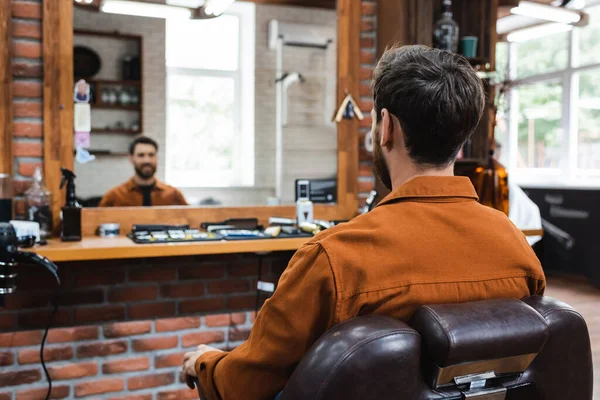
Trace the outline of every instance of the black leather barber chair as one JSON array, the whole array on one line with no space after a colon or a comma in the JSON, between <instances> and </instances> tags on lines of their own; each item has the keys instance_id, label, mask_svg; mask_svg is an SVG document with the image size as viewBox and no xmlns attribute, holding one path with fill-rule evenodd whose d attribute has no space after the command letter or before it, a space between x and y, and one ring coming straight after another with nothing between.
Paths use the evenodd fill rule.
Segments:
<instances>
[{"instance_id":1,"label":"black leather barber chair","mask_svg":"<svg viewBox=\"0 0 600 400\"><path fill-rule=\"evenodd\" d=\"M586 324L581 315L565 304L547 297L531 297L523 300L490 300L470 303L424 306L417 311L409 325L391 318L371 315L352 319L336 326L317 341L298 366L285 388L281 400L397 400L469 399L478 400L591 400L593 391L593 371L589 336Z\"/></svg>"}]
</instances>

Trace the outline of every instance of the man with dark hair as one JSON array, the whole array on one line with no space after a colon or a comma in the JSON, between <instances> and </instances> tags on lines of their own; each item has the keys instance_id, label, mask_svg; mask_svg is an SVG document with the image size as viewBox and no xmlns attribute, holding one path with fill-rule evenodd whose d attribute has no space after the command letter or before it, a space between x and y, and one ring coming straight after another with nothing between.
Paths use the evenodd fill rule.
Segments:
<instances>
[{"instance_id":1,"label":"man with dark hair","mask_svg":"<svg viewBox=\"0 0 600 400\"><path fill-rule=\"evenodd\" d=\"M283 387L299 361L316 340L335 324L360 315L380 314L408 321L418 307L425 304L466 302L494 298L520 298L545 292L545 279L540 263L522 234L503 213L478 203L476 193L468 177L453 177L453 165L459 150L476 128L484 107L483 84L463 56L415 45L387 50L374 71L373 100L374 167L382 182L393 190L372 211L318 234L295 254L280 280L276 291L259 312L248 340L230 353L204 346L184 355L183 372L188 380L197 376L200 390L208 400L264 400L274 398Z\"/></svg>"},{"instance_id":2,"label":"man with dark hair","mask_svg":"<svg viewBox=\"0 0 600 400\"><path fill-rule=\"evenodd\" d=\"M485 98L482 83L465 58L445 52L420 46L412 46L385 52L374 71L373 93L374 99L373 120L374 160L376 171L383 184L389 189L400 185L410 177L427 171L427 175L453 175L454 162L459 151L476 128L484 110ZM397 171L397 182L391 182L390 168ZM393 150L388 153L394 157L388 159L382 154L387 150Z\"/></svg>"},{"instance_id":3,"label":"man with dark hair","mask_svg":"<svg viewBox=\"0 0 600 400\"><path fill-rule=\"evenodd\" d=\"M150 206L187 205L186 200L179 190L159 181L155 176L157 165L157 157L158 145L153 139L144 136L140 136L131 143L129 149L130 161L134 167L135 175L128 181L114 188L107 192L100 202L99 207L117 207Z\"/></svg>"}]
</instances>

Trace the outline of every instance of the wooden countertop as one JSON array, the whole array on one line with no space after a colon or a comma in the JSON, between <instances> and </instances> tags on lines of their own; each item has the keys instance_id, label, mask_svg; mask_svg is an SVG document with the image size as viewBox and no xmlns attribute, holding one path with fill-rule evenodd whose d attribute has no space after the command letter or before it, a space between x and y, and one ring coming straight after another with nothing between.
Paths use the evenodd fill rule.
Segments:
<instances>
[{"instance_id":1,"label":"wooden countertop","mask_svg":"<svg viewBox=\"0 0 600 400\"><path fill-rule=\"evenodd\" d=\"M296 250L311 238L275 239L226 241L174 243L137 244L126 237L110 238L88 237L79 242L63 242L58 239L51 239L46 246L37 246L32 249L28 249L48 258L55 262L98 260L132 258L162 257L216 254L249 253Z\"/></svg>"},{"instance_id":2,"label":"wooden countertop","mask_svg":"<svg viewBox=\"0 0 600 400\"><path fill-rule=\"evenodd\" d=\"M295 251L311 238L277 239L227 241L172 243L136 244L125 236L116 238L85 237L81 242L63 242L58 239L50 239L47 245L28 249L48 258L54 262L141 258L164 257L215 254L251 253L281 251ZM534 236L543 235L543 230L522 230L526 236Z\"/></svg>"}]
</instances>

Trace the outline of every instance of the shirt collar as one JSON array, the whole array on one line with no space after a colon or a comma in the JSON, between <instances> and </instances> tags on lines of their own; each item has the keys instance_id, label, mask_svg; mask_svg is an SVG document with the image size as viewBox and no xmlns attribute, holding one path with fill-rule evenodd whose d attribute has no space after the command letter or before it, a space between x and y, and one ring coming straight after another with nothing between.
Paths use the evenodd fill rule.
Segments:
<instances>
[{"instance_id":1,"label":"shirt collar","mask_svg":"<svg viewBox=\"0 0 600 400\"><path fill-rule=\"evenodd\" d=\"M447 201L462 199L478 200L478 196L469 177L455 176L419 176L412 179L394 190L381 200L378 205L386 204L403 199L444 199Z\"/></svg>"},{"instance_id":2,"label":"shirt collar","mask_svg":"<svg viewBox=\"0 0 600 400\"><path fill-rule=\"evenodd\" d=\"M132 177L126 184L128 191L131 191L138 190L138 186L135 182L134 178ZM155 184L154 189L161 191L165 190L166 186L166 185L157 179L155 179Z\"/></svg>"}]
</instances>

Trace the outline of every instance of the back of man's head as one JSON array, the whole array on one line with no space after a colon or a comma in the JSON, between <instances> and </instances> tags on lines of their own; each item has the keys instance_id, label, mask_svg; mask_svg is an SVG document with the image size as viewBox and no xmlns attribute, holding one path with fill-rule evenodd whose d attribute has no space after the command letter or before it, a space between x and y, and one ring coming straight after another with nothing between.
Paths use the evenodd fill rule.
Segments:
<instances>
[{"instance_id":1,"label":"back of man's head","mask_svg":"<svg viewBox=\"0 0 600 400\"><path fill-rule=\"evenodd\" d=\"M445 51L421 46L404 46L386 50L375 69L373 83L374 108L379 123L382 109L386 109L399 120L404 136L404 143L413 163L424 168L448 166L454 161L459 150L477 127L485 105L485 97L481 80L465 58L459 55Z\"/></svg>"}]
</instances>

